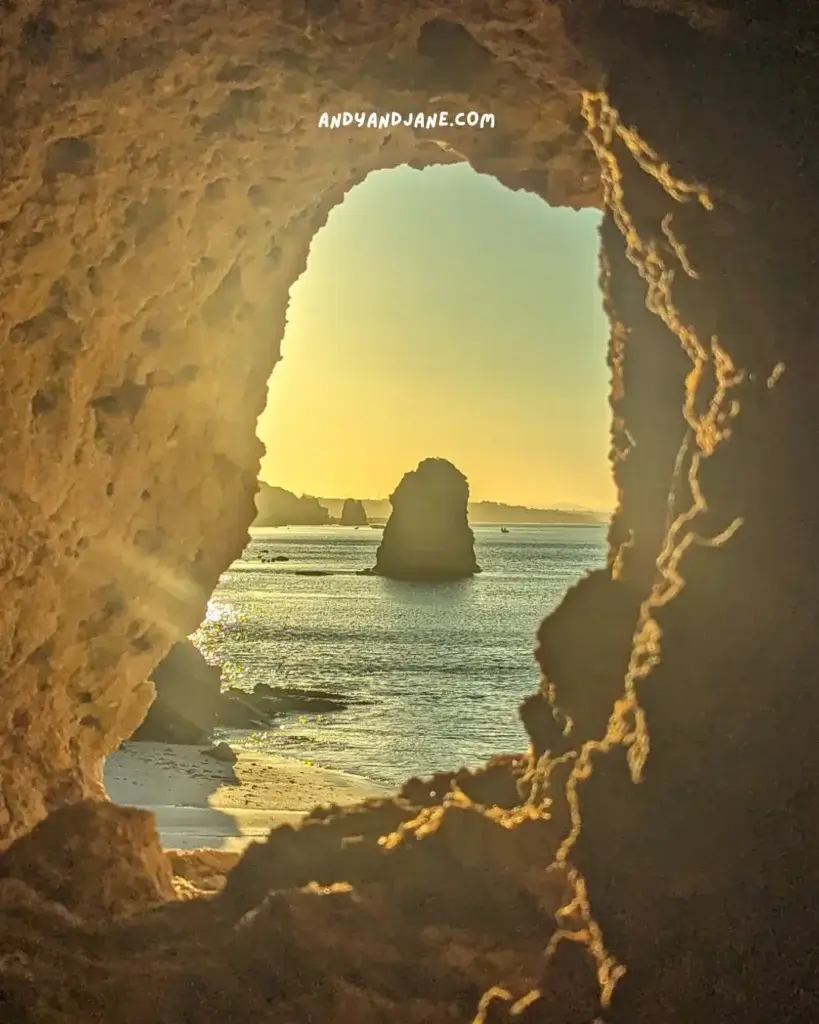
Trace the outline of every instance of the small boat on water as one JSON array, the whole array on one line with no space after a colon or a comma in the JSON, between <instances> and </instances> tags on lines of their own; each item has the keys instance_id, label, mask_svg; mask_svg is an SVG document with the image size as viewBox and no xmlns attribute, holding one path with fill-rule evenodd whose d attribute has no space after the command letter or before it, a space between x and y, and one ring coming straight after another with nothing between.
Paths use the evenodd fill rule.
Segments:
<instances>
[{"instance_id":1,"label":"small boat on water","mask_svg":"<svg viewBox=\"0 0 819 1024\"><path fill-rule=\"evenodd\" d=\"M508 528L504 527L501 527L501 533L508 534L509 532Z\"/></svg>"}]
</instances>

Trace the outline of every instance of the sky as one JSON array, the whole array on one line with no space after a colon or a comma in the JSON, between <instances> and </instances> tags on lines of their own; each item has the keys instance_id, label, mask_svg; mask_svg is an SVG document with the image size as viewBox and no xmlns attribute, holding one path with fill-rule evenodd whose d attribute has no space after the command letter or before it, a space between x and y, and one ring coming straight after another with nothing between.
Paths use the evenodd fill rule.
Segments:
<instances>
[{"instance_id":1,"label":"sky","mask_svg":"<svg viewBox=\"0 0 819 1024\"><path fill-rule=\"evenodd\" d=\"M447 457L468 477L472 499L536 506L571 503L597 509L611 508L615 496L607 456L609 441L607 327L598 284L598 212L554 209L530 193L512 191L462 164L414 170L406 166L372 173L348 194L313 240L306 270L292 288L281 360L270 379L268 405L257 430L267 449L260 478L294 492L328 497L387 498L404 474L426 457Z\"/></svg>"}]
</instances>

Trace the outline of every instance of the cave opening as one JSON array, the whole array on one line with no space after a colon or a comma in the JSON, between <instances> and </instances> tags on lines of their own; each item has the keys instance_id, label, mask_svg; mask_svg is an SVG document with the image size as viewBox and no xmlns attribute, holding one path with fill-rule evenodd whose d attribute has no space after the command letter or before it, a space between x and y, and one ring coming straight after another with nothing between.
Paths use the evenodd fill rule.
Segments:
<instances>
[{"instance_id":1,"label":"cave opening","mask_svg":"<svg viewBox=\"0 0 819 1024\"><path fill-rule=\"evenodd\" d=\"M404 167L374 173L345 196L312 241L306 270L291 289L281 360L273 373L257 434L267 447L250 546L221 579L193 641L223 671L228 686L225 724L216 734L240 751L279 752L395 785L410 776L481 765L490 749L524 751L528 742L516 709L532 688L536 626L585 572L606 564L606 524L616 497L610 469L608 330L598 282L599 212L551 208L533 193L509 190L462 163L420 170ZM374 562L391 495L402 476L430 456L444 456L467 475L480 577L449 584L403 585L357 574ZM270 685L306 687L338 703L338 712L309 714L309 704L263 725ZM363 499L372 521L345 532L337 521L345 495ZM232 703L239 693L253 703L256 684L264 689L264 702L245 729ZM167 739L157 715L155 726L141 738ZM195 682L184 699L196 711Z\"/></svg>"},{"instance_id":2,"label":"cave opening","mask_svg":"<svg viewBox=\"0 0 819 1024\"><path fill-rule=\"evenodd\" d=\"M567 4L488 12L461 4L458 25L422 26L441 12L415 8L398 27L395 11L311 2L287 14L265 3L234 3L215 33L214 13L136 5L128 23L58 0L38 14L26 3L7 5L2 28L16 58L2 65L8 143L0 153L3 216L0 341L3 686L0 895L0 1002L15 1021L110 1022L304 1019L497 1022L606 1019L606 1023L738 1019L757 1024L816 1020L815 931L815 631L816 303L817 36L813 4L768 17L764 5ZM613 466L619 492L606 566L574 587L540 629L541 690L523 707L531 754L341 810L316 811L300 829L277 829L235 866L214 899L184 878L186 859L162 854L151 816L101 800L100 761L138 722L153 696L145 680L175 638L195 629L218 576L245 546L261 452L254 436L292 282L303 267L311 236L344 192L373 168L448 159L438 140L396 130L387 144L315 134L315 111L343 92L350 107L426 105L444 90L477 110L497 101L511 128L493 140L458 131L446 143L478 169L571 205L603 203L601 278L611 332ZM269 224L252 219L272 194ZM457 54L448 74L440 49Z\"/></svg>"},{"instance_id":3,"label":"cave opening","mask_svg":"<svg viewBox=\"0 0 819 1024\"><path fill-rule=\"evenodd\" d=\"M131 87L144 69L123 58L123 75L98 82L100 51L87 48L100 29L91 16L63 28L75 35L75 46L54 46L61 20L50 15L46 36L18 10L8 23L31 61L31 38L44 41L32 74L50 97L54 61L72 61L71 53L98 54L64 76L93 105L101 88L109 106L95 107L87 128L80 108L53 94L54 104L64 103L43 140L31 128L38 114L17 90L20 154L28 152L33 174L24 187L10 169L8 209L17 211L3 235L17 271L4 287L4 416L16 426L5 432L6 489L18 498L8 507L9 584L30 595L37 613L12 603L6 624L13 680L8 729L32 723L13 739L19 754L4 787L3 842L8 843L51 810L81 798L102 796L101 761L125 736L132 735L153 698L147 678L175 638L189 634L200 622L218 576L245 546L262 450L254 432L277 356L291 284L303 269L314 232L355 182L374 170L403 164L442 164L465 160L513 188L525 187L558 204L586 207L600 204L598 173L569 77L539 111L527 101L529 87L515 69L489 62L470 44L471 35L439 24L430 37L423 17L390 56L376 89L381 110L427 109L445 99L454 110L490 110L494 90L527 111L519 129L510 124L496 133L471 127L428 129L400 124L393 131L327 131L319 127L317 113L340 102L364 110L373 105L355 89L335 95L308 91L288 112L276 100L280 72L305 85L313 72L304 69L286 44L275 58L256 54L252 60L240 33L205 60L153 51L145 117L135 120L125 139L106 129L105 111L118 123L138 103ZM461 84L448 82L434 39L455 32L462 48ZM59 665L60 686L49 687L42 677ZM213 92L191 102L191 93L206 80ZM476 73L481 85L463 93L463 77ZM148 127L153 116L169 130L155 137ZM44 727L53 714L64 724L58 731ZM122 53L135 43L123 25ZM37 530L28 523L36 508L44 521ZM197 510L184 528L178 510ZM560 53L558 66L572 67L572 54ZM110 214L104 230L97 213L104 207Z\"/></svg>"}]
</instances>

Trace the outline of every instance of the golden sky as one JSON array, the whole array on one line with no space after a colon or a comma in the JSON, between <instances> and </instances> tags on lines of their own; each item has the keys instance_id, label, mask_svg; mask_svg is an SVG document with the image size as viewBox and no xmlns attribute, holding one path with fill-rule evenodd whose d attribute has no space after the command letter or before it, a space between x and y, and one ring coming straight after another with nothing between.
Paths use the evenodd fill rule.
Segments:
<instances>
[{"instance_id":1,"label":"golden sky","mask_svg":"<svg viewBox=\"0 0 819 1024\"><path fill-rule=\"evenodd\" d=\"M615 494L607 459L609 440L607 328L597 281L598 212L553 209L530 193L510 191L463 164L416 171L407 167L373 173L338 206L313 241L307 269L292 289L282 359L272 375L267 408L257 429L268 450L262 464L261 479L296 492L329 497L386 498L404 473L428 456L449 458L468 476L472 499L538 506L569 502L600 509L613 506Z\"/></svg>"}]
</instances>

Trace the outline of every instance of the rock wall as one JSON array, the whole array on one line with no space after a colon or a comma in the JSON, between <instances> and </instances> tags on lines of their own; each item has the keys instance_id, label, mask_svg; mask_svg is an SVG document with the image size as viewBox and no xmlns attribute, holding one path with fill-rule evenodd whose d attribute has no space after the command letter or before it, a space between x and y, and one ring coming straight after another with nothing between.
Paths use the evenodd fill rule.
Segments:
<instances>
[{"instance_id":1,"label":"rock wall","mask_svg":"<svg viewBox=\"0 0 819 1024\"><path fill-rule=\"evenodd\" d=\"M807 951L814 941L817 756L812 724L817 708L806 666L819 664L819 643L811 623L816 597L815 573L804 554L816 549L817 371L811 338L817 302L808 285L819 255L817 72L815 55L798 62L788 47L769 38L711 39L667 16L608 7L590 47L611 72L606 95L588 98L592 137L601 159L607 198L601 276L612 326L614 468L621 497L611 534L610 572L583 581L541 627L539 653L547 695L576 723L572 734L553 741L555 752L603 738L610 752L588 743L574 770L581 820L564 853L583 874L593 913L611 953L629 970L616 989L608 1022L812 1019L819 1010L819 990L809 974ZM623 701L606 729L607 710L620 694ZM704 81L716 99L702 106Z\"/></svg>"},{"instance_id":2,"label":"rock wall","mask_svg":"<svg viewBox=\"0 0 819 1024\"><path fill-rule=\"evenodd\" d=\"M3 10L0 280L0 642L4 644L0 825L4 844L65 803L57 831L79 858L84 835L112 835L102 870L149 906L170 895L152 835L78 799L99 794L99 761L142 717L152 695L143 681L178 635L193 628L219 573L245 544L260 450L252 432L281 334L288 286L303 266L311 235L346 188L375 166L459 158L556 203L606 203L600 276L612 325L612 459L621 499L611 528L609 568L582 581L539 630L542 687L521 709L533 743L529 759L500 760L483 773L412 781L396 800L350 812L323 811L301 830L279 830L239 862L218 901L193 900L121 925L88 924L88 899L72 891L93 882L103 917L120 903L106 880L33 849L59 845L46 827L0 864L0 1003L28 1022L301 1019L586 1023L598 1014L590 948L609 1024L735 1020L756 1024L818 1019L819 987L809 958L815 943L816 630L817 363L812 343L819 312L813 278L819 257L816 6L790 8L688 1L450 5L446 13L472 36L437 22L440 7L306 3L285 16L271 3L162 5L127 0L128 20L101 3L53 2L46 13L23 1ZM320 107L422 109L452 89L451 109L495 109L497 132L453 132L446 152L411 131L318 134L313 118ZM584 942L548 945L555 919Z\"/></svg>"}]
</instances>

